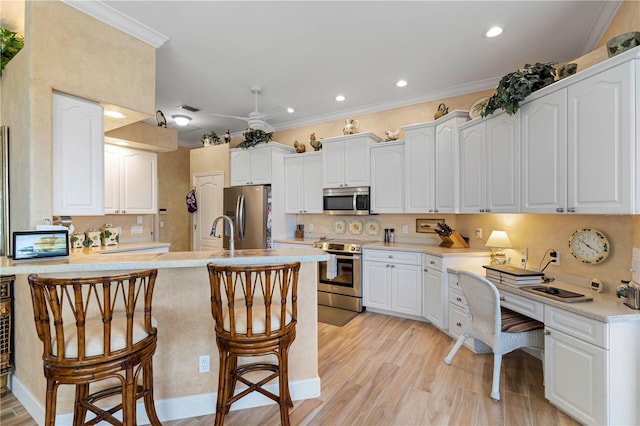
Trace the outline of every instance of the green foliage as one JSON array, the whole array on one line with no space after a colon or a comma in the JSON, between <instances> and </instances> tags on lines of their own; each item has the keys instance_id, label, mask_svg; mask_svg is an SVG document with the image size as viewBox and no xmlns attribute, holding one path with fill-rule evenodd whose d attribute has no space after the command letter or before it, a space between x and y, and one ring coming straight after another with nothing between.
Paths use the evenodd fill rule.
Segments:
<instances>
[{"instance_id":1,"label":"green foliage","mask_svg":"<svg viewBox=\"0 0 640 426\"><path fill-rule=\"evenodd\" d=\"M548 85L552 84L555 80L555 62L549 62L547 63L537 63L533 65L527 64L521 69L506 75L501 79L494 95L490 97L486 107L481 114L482 118L492 114L499 109L503 109L507 114L511 115L518 111L521 102L532 93Z\"/></svg>"},{"instance_id":2,"label":"green foliage","mask_svg":"<svg viewBox=\"0 0 640 426\"><path fill-rule=\"evenodd\" d=\"M0 26L0 51L1 55L0 66L0 76L6 64L24 47L24 41L23 37L14 32Z\"/></svg>"},{"instance_id":3,"label":"green foliage","mask_svg":"<svg viewBox=\"0 0 640 426\"><path fill-rule=\"evenodd\" d=\"M205 145L209 144L213 144L217 145L221 142L220 138L216 133L215 131L210 131L212 132L203 135L201 139L201 142Z\"/></svg>"},{"instance_id":4,"label":"green foliage","mask_svg":"<svg viewBox=\"0 0 640 426\"><path fill-rule=\"evenodd\" d=\"M243 133L244 137L244 141L237 145L242 148L249 148L254 146L260 143L266 143L272 140L273 133L268 133L258 129L248 129Z\"/></svg>"}]
</instances>

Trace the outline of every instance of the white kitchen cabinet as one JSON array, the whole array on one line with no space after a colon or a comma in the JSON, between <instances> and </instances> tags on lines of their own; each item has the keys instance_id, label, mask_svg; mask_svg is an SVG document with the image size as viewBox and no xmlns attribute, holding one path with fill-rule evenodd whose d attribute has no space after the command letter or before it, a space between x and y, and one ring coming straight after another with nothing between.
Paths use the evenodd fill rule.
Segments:
<instances>
[{"instance_id":1,"label":"white kitchen cabinet","mask_svg":"<svg viewBox=\"0 0 640 426\"><path fill-rule=\"evenodd\" d=\"M153 152L108 145L104 146L105 159L104 163L105 173L105 209L107 214L157 214L157 154Z\"/></svg>"},{"instance_id":2,"label":"white kitchen cabinet","mask_svg":"<svg viewBox=\"0 0 640 426\"><path fill-rule=\"evenodd\" d=\"M240 148L230 150L230 186L258 185L267 184L271 184L271 156L272 147L269 143L246 149Z\"/></svg>"},{"instance_id":3,"label":"white kitchen cabinet","mask_svg":"<svg viewBox=\"0 0 640 426\"><path fill-rule=\"evenodd\" d=\"M394 314L416 318L420 317L421 313L422 278L421 273L421 254L417 252L370 250L365 250L363 256L363 304L370 310L379 310Z\"/></svg>"},{"instance_id":4,"label":"white kitchen cabinet","mask_svg":"<svg viewBox=\"0 0 640 426\"><path fill-rule=\"evenodd\" d=\"M562 89L541 96L525 104L522 109L523 177L523 211L533 213L629 214L639 211L632 181L637 170L635 154L636 144L634 127L638 121L633 92L638 80L636 62L625 62L578 81Z\"/></svg>"},{"instance_id":5,"label":"white kitchen cabinet","mask_svg":"<svg viewBox=\"0 0 640 426\"><path fill-rule=\"evenodd\" d=\"M403 127L405 135L404 183L405 193L405 213L419 213L434 212L435 206L435 127L431 122Z\"/></svg>"},{"instance_id":6,"label":"white kitchen cabinet","mask_svg":"<svg viewBox=\"0 0 640 426\"><path fill-rule=\"evenodd\" d=\"M284 157L285 210L285 213L322 213L323 209L322 166L322 155L319 151L313 153L289 155Z\"/></svg>"},{"instance_id":7,"label":"white kitchen cabinet","mask_svg":"<svg viewBox=\"0 0 640 426\"><path fill-rule=\"evenodd\" d=\"M412 125L403 127L405 134L405 212L420 213L431 212L454 213L458 210L459 164L458 127L468 119L468 113L464 111L454 111L432 122Z\"/></svg>"},{"instance_id":8,"label":"white kitchen cabinet","mask_svg":"<svg viewBox=\"0 0 640 426\"><path fill-rule=\"evenodd\" d=\"M370 145L381 141L380 138L372 133L361 133L357 134L324 139L322 139L323 146L322 153L322 166L323 188L355 187L364 186L370 186Z\"/></svg>"},{"instance_id":9,"label":"white kitchen cabinet","mask_svg":"<svg viewBox=\"0 0 640 426\"><path fill-rule=\"evenodd\" d=\"M444 274L441 268L441 259L428 255L424 255L423 282L424 280L423 305L423 317L433 325L442 330L446 330L448 326L447 310L448 296L446 289L446 282L444 279Z\"/></svg>"},{"instance_id":10,"label":"white kitchen cabinet","mask_svg":"<svg viewBox=\"0 0 640 426\"><path fill-rule=\"evenodd\" d=\"M101 105L93 102L58 93L53 93L52 154L52 190L53 203L52 214L57 215L104 215L104 148L103 109Z\"/></svg>"},{"instance_id":11,"label":"white kitchen cabinet","mask_svg":"<svg viewBox=\"0 0 640 426\"><path fill-rule=\"evenodd\" d=\"M519 112L511 116L504 113L498 113L486 119L477 120L461 126L459 133L460 155L460 212L465 213L520 213L520 125Z\"/></svg>"},{"instance_id":12,"label":"white kitchen cabinet","mask_svg":"<svg viewBox=\"0 0 640 426\"><path fill-rule=\"evenodd\" d=\"M404 213L404 176L403 172L404 166L404 141L399 141L371 146L370 151L371 171L371 201L370 210L372 214L389 213Z\"/></svg>"}]
</instances>

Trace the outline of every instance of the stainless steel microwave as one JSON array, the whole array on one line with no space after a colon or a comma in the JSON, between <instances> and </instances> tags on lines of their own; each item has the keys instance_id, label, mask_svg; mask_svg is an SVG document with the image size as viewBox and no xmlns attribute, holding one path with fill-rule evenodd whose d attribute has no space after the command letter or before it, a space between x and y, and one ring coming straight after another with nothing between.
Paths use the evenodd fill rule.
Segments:
<instances>
[{"instance_id":1,"label":"stainless steel microwave","mask_svg":"<svg viewBox=\"0 0 640 426\"><path fill-rule=\"evenodd\" d=\"M370 215L370 187L348 187L346 188L327 188L323 190L323 210L325 214L348 215Z\"/></svg>"}]
</instances>

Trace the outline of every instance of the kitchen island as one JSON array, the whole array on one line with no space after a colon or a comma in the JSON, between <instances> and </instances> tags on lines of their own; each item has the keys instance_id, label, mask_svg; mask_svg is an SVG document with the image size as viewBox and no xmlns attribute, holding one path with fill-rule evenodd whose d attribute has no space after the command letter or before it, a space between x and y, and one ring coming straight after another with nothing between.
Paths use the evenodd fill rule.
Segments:
<instances>
[{"instance_id":1,"label":"kitchen island","mask_svg":"<svg viewBox=\"0 0 640 426\"><path fill-rule=\"evenodd\" d=\"M211 315L209 281L206 266L209 262L224 265L256 265L301 261L298 292L298 318L296 339L291 348L289 360L290 391L294 400L313 398L320 395L317 352L317 262L328 260L328 255L315 248L300 249L213 251L153 253L102 253L83 249L66 259L19 263L5 257L0 257L0 275L16 275L14 286L15 366L10 389L40 425L43 421L46 382L42 370L42 345L37 336L27 275L33 273L57 277L109 275L125 271L158 268L158 274L153 299L153 314L157 321L158 344L154 360L154 393L157 411L162 421L214 413L218 376L218 358L213 319ZM73 386L61 386L58 395L57 425L71 424L73 401ZM236 409L267 404L271 401L254 392L231 407ZM210 355L211 371L206 373L198 373L200 355ZM143 410L139 410L138 418L142 424L146 419Z\"/></svg>"}]
</instances>

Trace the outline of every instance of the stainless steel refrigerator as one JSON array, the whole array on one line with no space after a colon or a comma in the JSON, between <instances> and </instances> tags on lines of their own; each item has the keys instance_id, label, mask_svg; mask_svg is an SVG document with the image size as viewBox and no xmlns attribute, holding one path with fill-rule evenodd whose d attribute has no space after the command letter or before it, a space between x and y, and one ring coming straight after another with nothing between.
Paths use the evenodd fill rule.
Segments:
<instances>
[{"instance_id":1,"label":"stainless steel refrigerator","mask_svg":"<svg viewBox=\"0 0 640 426\"><path fill-rule=\"evenodd\" d=\"M263 249L272 247L271 234L271 187L267 185L232 187L224 189L224 199L223 206L224 214L230 217L234 223L235 235L235 249ZM229 248L229 227L225 225L223 244L224 248Z\"/></svg>"}]
</instances>

